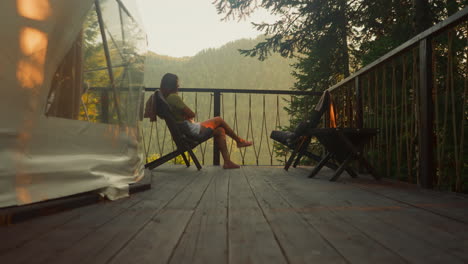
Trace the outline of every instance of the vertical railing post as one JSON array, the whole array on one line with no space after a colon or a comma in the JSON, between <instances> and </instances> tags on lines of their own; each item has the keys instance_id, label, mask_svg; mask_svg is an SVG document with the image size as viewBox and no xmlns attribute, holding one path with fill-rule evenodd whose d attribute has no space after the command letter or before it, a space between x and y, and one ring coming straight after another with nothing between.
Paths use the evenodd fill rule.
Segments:
<instances>
[{"instance_id":1,"label":"vertical railing post","mask_svg":"<svg viewBox=\"0 0 468 264\"><path fill-rule=\"evenodd\" d=\"M120 112L120 108L118 98L118 94L116 88L114 75L111 57L106 34L105 30L105 26L99 0L95 0L95 7L99 25L105 57L106 59L106 63L111 89L112 87L114 105L114 109L116 112L119 125L122 125L122 121Z\"/></svg>"},{"instance_id":2,"label":"vertical railing post","mask_svg":"<svg viewBox=\"0 0 468 264\"><path fill-rule=\"evenodd\" d=\"M356 75L355 80L356 100L356 128L363 128L363 106L362 95L362 91L360 83L360 77Z\"/></svg>"},{"instance_id":3,"label":"vertical railing post","mask_svg":"<svg viewBox=\"0 0 468 264\"><path fill-rule=\"evenodd\" d=\"M101 120L99 120L103 123L109 123L109 93L107 89L105 88L100 91L100 95L101 111L100 116Z\"/></svg>"},{"instance_id":4,"label":"vertical railing post","mask_svg":"<svg viewBox=\"0 0 468 264\"><path fill-rule=\"evenodd\" d=\"M432 188L435 174L433 155L433 114L434 110L432 94L433 83L432 82L432 47L430 38L421 39L419 46L419 82L420 95L419 114L419 184L423 187L428 188Z\"/></svg>"},{"instance_id":5,"label":"vertical railing post","mask_svg":"<svg viewBox=\"0 0 468 264\"><path fill-rule=\"evenodd\" d=\"M215 91L214 94L214 109L213 113L214 117L222 115L221 114L221 92L219 91ZM213 165L217 166L220 165L220 154L219 149L216 144L213 144Z\"/></svg>"},{"instance_id":6,"label":"vertical railing post","mask_svg":"<svg viewBox=\"0 0 468 264\"><path fill-rule=\"evenodd\" d=\"M360 83L360 75L356 76L354 80L355 82L356 102L355 101L356 109L356 123L355 121L356 128L360 129L363 128L363 108L362 93L362 89ZM358 163L357 167L359 172L361 173L363 172L363 168L361 163Z\"/></svg>"}]
</instances>

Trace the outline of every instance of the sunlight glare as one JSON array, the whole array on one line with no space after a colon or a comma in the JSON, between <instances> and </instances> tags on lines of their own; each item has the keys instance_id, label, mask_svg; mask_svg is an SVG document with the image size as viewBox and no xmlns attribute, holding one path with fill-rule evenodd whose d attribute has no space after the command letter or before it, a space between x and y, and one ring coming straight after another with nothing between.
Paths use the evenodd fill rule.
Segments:
<instances>
[{"instance_id":1,"label":"sunlight glare","mask_svg":"<svg viewBox=\"0 0 468 264\"><path fill-rule=\"evenodd\" d=\"M17 0L17 7L19 15L29 19L42 21L47 19L51 14L51 9L50 5L49 0Z\"/></svg>"},{"instance_id":2,"label":"sunlight glare","mask_svg":"<svg viewBox=\"0 0 468 264\"><path fill-rule=\"evenodd\" d=\"M16 187L16 195L18 200L23 204L28 204L33 202L32 198L27 188L23 187Z\"/></svg>"},{"instance_id":3,"label":"sunlight glare","mask_svg":"<svg viewBox=\"0 0 468 264\"><path fill-rule=\"evenodd\" d=\"M27 88L33 88L43 84L44 76L44 66L48 42L47 34L36 29L27 27L21 30L20 35L20 48L25 58L19 61L17 67L17 78L22 87Z\"/></svg>"},{"instance_id":4,"label":"sunlight glare","mask_svg":"<svg viewBox=\"0 0 468 264\"><path fill-rule=\"evenodd\" d=\"M330 128L335 128L337 127L336 122L335 108L334 107L333 101L330 101L330 107L329 111L330 119Z\"/></svg>"},{"instance_id":5,"label":"sunlight glare","mask_svg":"<svg viewBox=\"0 0 468 264\"><path fill-rule=\"evenodd\" d=\"M28 188L30 187L33 182L32 176L23 172L19 171L18 172L16 176L16 196L19 202L23 204L27 204L32 202L33 200L30 193Z\"/></svg>"}]
</instances>

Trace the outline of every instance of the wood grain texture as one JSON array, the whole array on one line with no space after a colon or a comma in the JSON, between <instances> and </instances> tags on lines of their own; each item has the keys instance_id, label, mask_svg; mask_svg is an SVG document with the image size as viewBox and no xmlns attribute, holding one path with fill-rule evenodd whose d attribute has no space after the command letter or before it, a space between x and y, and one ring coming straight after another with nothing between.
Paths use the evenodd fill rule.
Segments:
<instances>
[{"instance_id":1,"label":"wood grain texture","mask_svg":"<svg viewBox=\"0 0 468 264\"><path fill-rule=\"evenodd\" d=\"M295 180L288 182L282 182L284 189L289 190L294 189L295 200L316 201L320 204L305 207L305 211L324 210L329 210L338 217L344 220L347 226L353 227L359 230L377 243L409 262L416 263L439 263L445 261L452 263L463 263L462 259L449 251L447 247L440 248L435 243L431 242L432 234L428 233L426 227L422 224L419 226L404 226L410 223L405 221L405 217L399 217L392 212L398 212L404 213L408 209L404 204L398 203L374 193L367 192L353 186L343 183L332 186L327 184L322 180L318 180L308 183L302 180L302 176L297 175ZM425 238L421 237L424 232ZM381 212L391 212L386 214Z\"/></svg>"},{"instance_id":2,"label":"wood grain texture","mask_svg":"<svg viewBox=\"0 0 468 264\"><path fill-rule=\"evenodd\" d=\"M331 243L318 232L289 204L268 184L263 180L271 175L271 170L267 169L257 169L253 171L242 170L246 176L257 201L261 208L267 220L287 258L289 263L346 263L346 261L334 247Z\"/></svg>"},{"instance_id":3,"label":"wood grain texture","mask_svg":"<svg viewBox=\"0 0 468 264\"><path fill-rule=\"evenodd\" d=\"M216 168L211 172L215 174L212 181L201 200L190 222L182 236L180 242L175 250L170 263L198 263L202 264L207 263L227 263L227 239L228 209L227 211L228 201L229 174L224 172L222 168Z\"/></svg>"},{"instance_id":4,"label":"wood grain texture","mask_svg":"<svg viewBox=\"0 0 468 264\"><path fill-rule=\"evenodd\" d=\"M260 209L245 177L241 170L230 170L229 203L229 233L228 237L229 245L229 263L233 264L254 263L288 263L267 221L264 217Z\"/></svg>"},{"instance_id":5,"label":"wood grain texture","mask_svg":"<svg viewBox=\"0 0 468 264\"><path fill-rule=\"evenodd\" d=\"M152 192L141 193L139 202L130 207L123 213L113 219L107 224L96 230L79 241L78 246L73 246L57 254L51 256L43 263L105 263L119 252L144 226L148 224L155 215L191 183L196 179L196 173L195 175L186 177L172 177L168 176L155 180Z\"/></svg>"},{"instance_id":6,"label":"wood grain texture","mask_svg":"<svg viewBox=\"0 0 468 264\"><path fill-rule=\"evenodd\" d=\"M0 263L220 263L444 263L468 263L468 226L461 217L468 213L468 208L462 206L467 198L429 191L422 191L409 185L370 181L361 175L358 179L343 177L337 182L328 182L332 172L325 168L313 179L306 178L312 168L295 168L286 172L282 168L245 166L237 170L224 170L219 167L204 167L201 171L183 166L164 165L154 171L153 189L117 201L92 205L54 215L38 218L13 226L0 228Z\"/></svg>"},{"instance_id":7,"label":"wood grain texture","mask_svg":"<svg viewBox=\"0 0 468 264\"><path fill-rule=\"evenodd\" d=\"M468 225L468 197L464 195L457 195L453 193L440 192L418 188L417 186L408 184L388 181L384 181L380 183L364 178L363 179L351 180L346 181L352 183L358 187L385 197L394 201L406 204L410 206L428 211L434 214L460 222Z\"/></svg>"},{"instance_id":8,"label":"wood grain texture","mask_svg":"<svg viewBox=\"0 0 468 264\"><path fill-rule=\"evenodd\" d=\"M214 175L209 173L210 169L206 168L199 172L190 171L191 174L196 174L196 178L184 191L180 193L142 228L139 232L117 255L113 257L110 263L166 263L168 262L184 231L208 186Z\"/></svg>"},{"instance_id":9,"label":"wood grain texture","mask_svg":"<svg viewBox=\"0 0 468 264\"><path fill-rule=\"evenodd\" d=\"M304 175L296 170L285 175L275 175L265 178L266 183L276 189L279 194L319 233L350 263L405 263L405 260L396 253L382 245L364 232L363 232L332 211L346 208L346 203L335 206L330 206L327 201L334 192L339 192L347 188L346 186L340 186L335 183L328 182L328 176L319 182L321 186L316 189L309 185L316 185L319 180L304 178Z\"/></svg>"}]
</instances>

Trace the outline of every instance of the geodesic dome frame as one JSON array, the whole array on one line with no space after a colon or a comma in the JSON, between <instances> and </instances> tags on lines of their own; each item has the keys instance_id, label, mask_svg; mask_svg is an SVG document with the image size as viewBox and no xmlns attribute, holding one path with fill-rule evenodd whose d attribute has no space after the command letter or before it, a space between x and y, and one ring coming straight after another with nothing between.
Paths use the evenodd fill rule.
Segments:
<instances>
[{"instance_id":1,"label":"geodesic dome frame","mask_svg":"<svg viewBox=\"0 0 468 264\"><path fill-rule=\"evenodd\" d=\"M90 191L96 191L112 200L128 195L128 186L143 177L143 158L138 127L143 86L144 58L146 51L146 36L139 23L132 1L116 0L16 0L1 2L0 7L0 16L3 22L0 31L3 40L0 46L0 101L0 147L0 207L28 204Z\"/></svg>"}]
</instances>

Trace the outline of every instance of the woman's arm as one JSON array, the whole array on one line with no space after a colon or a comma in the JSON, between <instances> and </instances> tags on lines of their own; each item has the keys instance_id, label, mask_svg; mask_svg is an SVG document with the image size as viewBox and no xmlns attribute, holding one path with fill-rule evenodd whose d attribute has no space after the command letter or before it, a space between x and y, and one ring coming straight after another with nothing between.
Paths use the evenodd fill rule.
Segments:
<instances>
[{"instance_id":1,"label":"woman's arm","mask_svg":"<svg viewBox=\"0 0 468 264\"><path fill-rule=\"evenodd\" d=\"M195 114L189 107L185 106L182 110L186 119L189 120L194 118L195 116Z\"/></svg>"}]
</instances>

